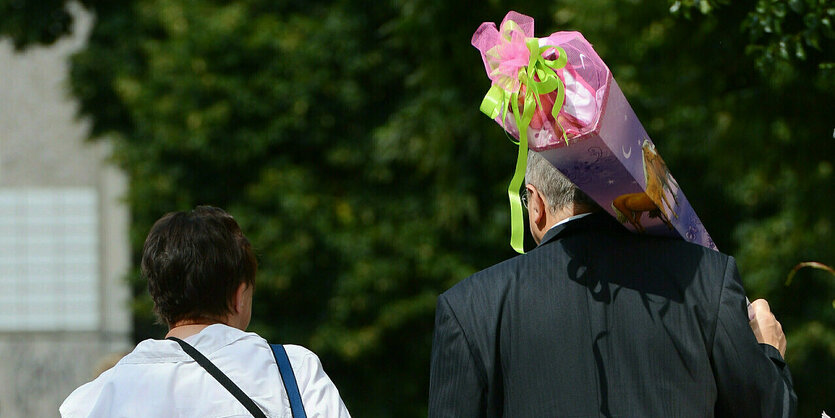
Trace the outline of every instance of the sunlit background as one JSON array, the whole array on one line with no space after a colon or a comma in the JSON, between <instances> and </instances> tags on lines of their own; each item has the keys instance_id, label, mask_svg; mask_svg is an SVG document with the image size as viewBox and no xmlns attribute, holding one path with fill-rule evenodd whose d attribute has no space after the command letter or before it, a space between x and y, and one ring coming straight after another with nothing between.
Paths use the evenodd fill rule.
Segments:
<instances>
[{"instance_id":1,"label":"sunlit background","mask_svg":"<svg viewBox=\"0 0 835 418\"><path fill-rule=\"evenodd\" d=\"M499 127L477 110L489 84L478 52L470 46L471 35L482 21L499 22L509 9L535 17L538 37L559 30L580 30L603 58L719 248L736 257L750 299L767 297L788 335L788 357L804 418L835 410L835 276L807 267L785 284L792 267L808 260L835 266L833 165L835 156L835 4L818 0L490 1L480 5L442 0L376 2L236 0L0 1L0 295L0 417L52 416L72 389L89 380L142 339L163 337L135 264L149 226L164 213L210 203L232 212L256 247L260 264L251 329L273 342L301 344L318 353L354 417L425 417L435 296L468 275L515 254L509 248L509 212L504 191L512 173L516 152Z\"/></svg>"}]
</instances>

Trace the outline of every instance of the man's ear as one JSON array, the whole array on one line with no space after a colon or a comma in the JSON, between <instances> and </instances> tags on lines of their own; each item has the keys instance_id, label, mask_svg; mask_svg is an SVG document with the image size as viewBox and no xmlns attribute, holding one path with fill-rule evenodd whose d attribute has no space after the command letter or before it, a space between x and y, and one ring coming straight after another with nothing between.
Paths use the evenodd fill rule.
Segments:
<instances>
[{"instance_id":1,"label":"man's ear","mask_svg":"<svg viewBox=\"0 0 835 418\"><path fill-rule=\"evenodd\" d=\"M530 220L535 224L539 225L544 221L546 205L542 196L533 185L527 184L526 186L528 197L528 204Z\"/></svg>"}]
</instances>

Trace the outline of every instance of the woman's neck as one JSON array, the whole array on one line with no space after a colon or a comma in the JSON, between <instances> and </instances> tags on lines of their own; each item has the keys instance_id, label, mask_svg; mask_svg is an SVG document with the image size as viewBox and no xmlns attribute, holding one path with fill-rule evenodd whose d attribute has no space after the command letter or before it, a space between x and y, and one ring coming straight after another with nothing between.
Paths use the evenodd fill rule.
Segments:
<instances>
[{"instance_id":1,"label":"woman's neck","mask_svg":"<svg viewBox=\"0 0 835 418\"><path fill-rule=\"evenodd\" d=\"M166 334L165 338L172 337L183 339L198 333L210 325L223 322L208 320L184 320L171 325L167 334Z\"/></svg>"}]
</instances>

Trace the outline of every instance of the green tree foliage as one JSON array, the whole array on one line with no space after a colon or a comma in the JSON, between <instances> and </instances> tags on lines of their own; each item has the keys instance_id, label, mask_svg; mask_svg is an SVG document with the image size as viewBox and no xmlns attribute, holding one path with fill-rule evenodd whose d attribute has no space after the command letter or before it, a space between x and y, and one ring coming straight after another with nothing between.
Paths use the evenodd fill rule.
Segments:
<instances>
[{"instance_id":1,"label":"green tree foliage","mask_svg":"<svg viewBox=\"0 0 835 418\"><path fill-rule=\"evenodd\" d=\"M21 0L0 0L0 16L4 16L0 21L0 34L10 36L16 48L22 48L33 43L52 43L58 38L69 33L72 22L72 18L66 9L64 0L52 0L32 2Z\"/></svg>"},{"instance_id":2,"label":"green tree foliage","mask_svg":"<svg viewBox=\"0 0 835 418\"><path fill-rule=\"evenodd\" d=\"M116 160L130 174L133 248L138 251L152 222L165 212L209 203L233 212L257 248L261 263L252 328L272 341L301 343L318 352L355 416L424 416L435 296L467 275L510 256L508 212L504 195L516 152L496 125L477 111L489 84L477 52L468 42L481 21L500 21L509 8L534 16L540 37L557 30L579 30L596 46L721 250L736 255L751 299L766 297L782 321L790 342L787 355L801 401L800 417L835 410L829 394L835 389L835 310L831 307L835 283L824 271L800 270L789 288L782 285L790 269L801 260L835 264L833 178L835 85L833 81L833 5L823 0L737 2L704 0L638 2L618 0L491 1L476 9L459 2L421 0L386 2L136 0L121 2L82 2L98 15L88 47L74 58L71 84L85 115L93 116L94 136L114 143ZM69 27L60 1L27 2L0 0L0 32L12 35L18 45L52 41ZM143 284L134 273L136 338L157 337Z\"/></svg>"}]
</instances>

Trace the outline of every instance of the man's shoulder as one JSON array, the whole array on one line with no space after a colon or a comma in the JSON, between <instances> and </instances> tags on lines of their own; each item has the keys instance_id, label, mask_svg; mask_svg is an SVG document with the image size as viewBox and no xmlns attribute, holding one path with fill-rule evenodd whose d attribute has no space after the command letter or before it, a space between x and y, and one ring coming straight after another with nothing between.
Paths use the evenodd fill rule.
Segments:
<instances>
[{"instance_id":1,"label":"man's shoulder","mask_svg":"<svg viewBox=\"0 0 835 418\"><path fill-rule=\"evenodd\" d=\"M548 244L560 242L571 243L581 242L592 253L599 251L643 251L662 254L674 254L678 256L695 255L701 257L706 255L708 260L726 260L728 255L695 243L689 242L681 238L660 234L649 234L632 232L628 230L606 213L595 213L566 225L561 229L562 233L554 234Z\"/></svg>"},{"instance_id":2,"label":"man's shoulder","mask_svg":"<svg viewBox=\"0 0 835 418\"><path fill-rule=\"evenodd\" d=\"M521 254L492 265L477 272L463 279L441 294L440 297L452 304L461 302L474 301L475 299L501 295L518 277L518 273L521 266L530 261L526 254Z\"/></svg>"},{"instance_id":3,"label":"man's shoulder","mask_svg":"<svg viewBox=\"0 0 835 418\"><path fill-rule=\"evenodd\" d=\"M726 265L732 257L715 249L712 249L698 244L675 238L650 236L635 234L631 234L638 240L645 243L646 248L656 250L666 258L673 262L682 257L693 257L699 259L703 265Z\"/></svg>"},{"instance_id":4,"label":"man's shoulder","mask_svg":"<svg viewBox=\"0 0 835 418\"><path fill-rule=\"evenodd\" d=\"M626 253L632 255L643 254L642 258L645 262L652 263L664 262L677 263L684 259L697 260L707 264L726 264L730 256L716 250L677 237L631 232L607 218L596 225L585 228L577 227L575 233L555 239L552 244L562 243L573 253L585 251L588 258ZM577 248L579 242L582 249Z\"/></svg>"}]
</instances>

